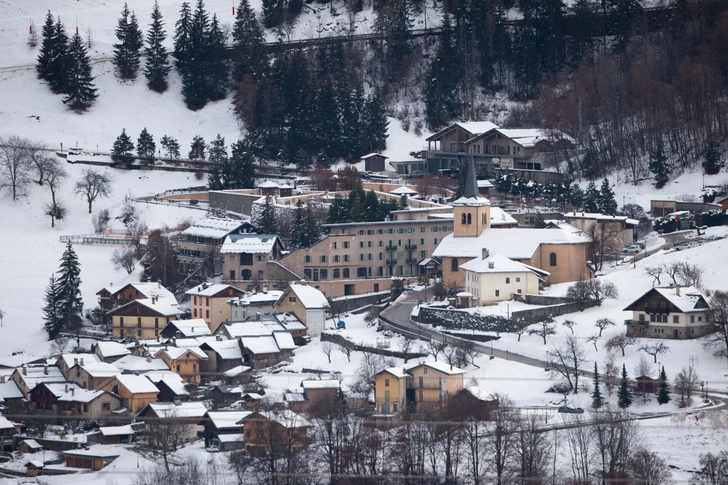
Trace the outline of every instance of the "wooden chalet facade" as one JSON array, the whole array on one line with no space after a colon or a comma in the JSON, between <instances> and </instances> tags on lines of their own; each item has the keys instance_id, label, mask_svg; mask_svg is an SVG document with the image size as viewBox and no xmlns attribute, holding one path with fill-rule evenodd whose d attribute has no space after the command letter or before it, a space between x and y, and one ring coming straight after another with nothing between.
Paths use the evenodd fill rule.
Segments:
<instances>
[{"instance_id":1,"label":"wooden chalet facade","mask_svg":"<svg viewBox=\"0 0 728 485\"><path fill-rule=\"evenodd\" d=\"M633 312L633 318L625 321L627 329L627 336L634 337L676 339L689 339L698 338L714 331L713 312L703 294L694 287L660 287L652 288L623 310Z\"/></svg>"}]
</instances>

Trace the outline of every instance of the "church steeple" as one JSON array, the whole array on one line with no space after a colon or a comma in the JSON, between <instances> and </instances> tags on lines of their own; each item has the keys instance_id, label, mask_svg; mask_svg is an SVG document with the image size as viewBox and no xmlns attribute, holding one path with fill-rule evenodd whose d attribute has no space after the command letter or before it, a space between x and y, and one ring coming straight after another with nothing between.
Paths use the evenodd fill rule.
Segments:
<instances>
[{"instance_id":1,"label":"church steeple","mask_svg":"<svg viewBox=\"0 0 728 485\"><path fill-rule=\"evenodd\" d=\"M454 237L477 237L485 229L490 228L490 201L486 198L481 196L478 189L476 173L474 160L471 159L468 165L468 171L463 196L452 203L454 207Z\"/></svg>"}]
</instances>

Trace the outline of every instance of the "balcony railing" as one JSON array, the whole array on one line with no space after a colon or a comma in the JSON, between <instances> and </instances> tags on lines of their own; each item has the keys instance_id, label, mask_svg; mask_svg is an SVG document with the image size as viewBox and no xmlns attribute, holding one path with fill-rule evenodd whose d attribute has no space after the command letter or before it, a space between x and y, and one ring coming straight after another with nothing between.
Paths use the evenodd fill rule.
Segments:
<instances>
[{"instance_id":1,"label":"balcony railing","mask_svg":"<svg viewBox=\"0 0 728 485\"><path fill-rule=\"evenodd\" d=\"M389 258L386 260L386 264L391 265L396 265L397 263L397 259L395 258Z\"/></svg>"},{"instance_id":2,"label":"balcony railing","mask_svg":"<svg viewBox=\"0 0 728 485\"><path fill-rule=\"evenodd\" d=\"M390 251L394 251L397 250L398 246L390 243L388 243L386 247L386 250Z\"/></svg>"},{"instance_id":3,"label":"balcony railing","mask_svg":"<svg viewBox=\"0 0 728 485\"><path fill-rule=\"evenodd\" d=\"M408 250L413 250L417 249L417 245L414 243L407 243L405 247Z\"/></svg>"},{"instance_id":4,"label":"balcony railing","mask_svg":"<svg viewBox=\"0 0 728 485\"><path fill-rule=\"evenodd\" d=\"M416 263L418 262L418 258L412 257L407 257L406 260L407 263Z\"/></svg>"}]
</instances>

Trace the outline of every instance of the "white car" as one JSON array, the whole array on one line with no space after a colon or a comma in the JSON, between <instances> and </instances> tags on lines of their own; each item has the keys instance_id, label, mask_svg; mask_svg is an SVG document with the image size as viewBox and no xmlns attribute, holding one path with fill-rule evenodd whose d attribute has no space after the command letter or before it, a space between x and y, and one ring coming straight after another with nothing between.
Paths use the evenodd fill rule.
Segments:
<instances>
[{"instance_id":1,"label":"white car","mask_svg":"<svg viewBox=\"0 0 728 485\"><path fill-rule=\"evenodd\" d=\"M635 245L631 245L623 249L622 252L624 254L636 254L640 252L641 251L640 247Z\"/></svg>"}]
</instances>

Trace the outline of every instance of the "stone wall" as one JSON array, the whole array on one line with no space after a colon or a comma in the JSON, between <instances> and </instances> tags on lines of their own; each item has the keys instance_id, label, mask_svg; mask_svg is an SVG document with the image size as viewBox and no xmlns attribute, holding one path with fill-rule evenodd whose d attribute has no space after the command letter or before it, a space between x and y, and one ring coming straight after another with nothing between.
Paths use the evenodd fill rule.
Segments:
<instances>
[{"instance_id":1,"label":"stone wall","mask_svg":"<svg viewBox=\"0 0 728 485\"><path fill-rule=\"evenodd\" d=\"M389 301L391 295L390 291L382 291L384 292L373 293L357 296L348 296L330 300L331 310L333 314L340 314L352 311L368 305L378 305Z\"/></svg>"},{"instance_id":2,"label":"stone wall","mask_svg":"<svg viewBox=\"0 0 728 485\"><path fill-rule=\"evenodd\" d=\"M252 215L253 202L261 198L261 196L257 194L252 194L216 191L209 191L209 208L220 209L248 216Z\"/></svg>"},{"instance_id":3,"label":"stone wall","mask_svg":"<svg viewBox=\"0 0 728 485\"><path fill-rule=\"evenodd\" d=\"M412 352L407 353L375 347L370 347L356 344L346 339L340 335L331 333L323 332L321 335L321 341L328 341L351 349L355 351L359 351L391 357L401 358L406 360L419 358L428 356L426 353Z\"/></svg>"}]
</instances>

